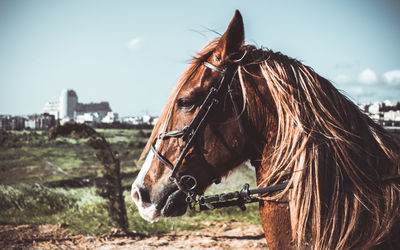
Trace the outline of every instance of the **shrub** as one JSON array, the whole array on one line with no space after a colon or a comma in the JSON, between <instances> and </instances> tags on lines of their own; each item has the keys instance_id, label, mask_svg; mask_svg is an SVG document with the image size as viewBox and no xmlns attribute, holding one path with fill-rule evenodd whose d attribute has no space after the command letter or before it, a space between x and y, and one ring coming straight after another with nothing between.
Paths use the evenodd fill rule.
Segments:
<instances>
[{"instance_id":1,"label":"shrub","mask_svg":"<svg viewBox=\"0 0 400 250\"><path fill-rule=\"evenodd\" d=\"M73 207L77 199L63 190L59 189L51 189L38 184L31 185L23 184L16 186L8 186L0 185L0 207L2 208L0 211L0 215L4 215L4 213L11 214L19 211L26 212L38 215L48 215L53 214L65 209Z\"/></svg>"}]
</instances>

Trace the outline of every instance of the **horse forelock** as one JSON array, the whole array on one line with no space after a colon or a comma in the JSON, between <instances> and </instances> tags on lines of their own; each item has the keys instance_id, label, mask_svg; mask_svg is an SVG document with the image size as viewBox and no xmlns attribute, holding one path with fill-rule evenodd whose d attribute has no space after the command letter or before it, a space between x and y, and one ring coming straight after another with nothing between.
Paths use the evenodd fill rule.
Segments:
<instances>
[{"instance_id":1,"label":"horse forelock","mask_svg":"<svg viewBox=\"0 0 400 250\"><path fill-rule=\"evenodd\" d=\"M295 60L281 54L266 50L257 50L253 47L247 47L249 56L256 60L245 64L258 64L257 72L246 72L246 66L243 66L244 76L239 76L248 93L255 90L245 81L250 77L261 77L266 85L275 106L278 121L276 137L272 153L266 157L268 163L266 177L260 186L276 183L284 173L292 173L288 182L293 188L288 188L267 199L273 200L288 195L292 201L290 210L293 238L299 248L311 238L313 248L345 248L374 246L383 241L398 220L400 197L399 187L394 183L380 184L382 176L398 174L400 170L399 148L386 132L365 115L327 80L317 74L310 68ZM253 107L249 104L246 108L248 113L254 112L261 107Z\"/></svg>"}]
</instances>

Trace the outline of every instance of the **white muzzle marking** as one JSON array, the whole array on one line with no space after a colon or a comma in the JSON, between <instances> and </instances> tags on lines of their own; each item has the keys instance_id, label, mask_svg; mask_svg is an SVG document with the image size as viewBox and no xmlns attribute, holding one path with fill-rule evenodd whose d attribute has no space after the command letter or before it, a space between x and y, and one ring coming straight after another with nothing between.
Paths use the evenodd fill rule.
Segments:
<instances>
[{"instance_id":1,"label":"white muzzle marking","mask_svg":"<svg viewBox=\"0 0 400 250\"><path fill-rule=\"evenodd\" d=\"M145 161L136 179L132 185L131 194L131 196L137 207L142 218L150 222L153 222L157 220L160 216L156 209L156 207L153 203L143 202L140 192L140 189L144 189L144 180L147 173L150 168L152 162L154 157L154 154L150 151L147 156Z\"/></svg>"}]
</instances>

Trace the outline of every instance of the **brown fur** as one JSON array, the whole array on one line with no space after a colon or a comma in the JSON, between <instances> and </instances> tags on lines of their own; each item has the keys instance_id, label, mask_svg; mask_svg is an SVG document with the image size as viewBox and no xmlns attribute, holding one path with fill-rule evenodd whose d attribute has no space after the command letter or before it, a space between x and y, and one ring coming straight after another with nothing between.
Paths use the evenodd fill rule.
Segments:
<instances>
[{"instance_id":1,"label":"brown fur","mask_svg":"<svg viewBox=\"0 0 400 250\"><path fill-rule=\"evenodd\" d=\"M288 215L282 217L291 228L291 237L296 248L303 248L308 245L315 249L379 248L389 245L396 246L399 234L400 187L398 182L382 182L382 177L400 174L400 162L399 147L386 131L365 115L327 80L315 73L312 69L289 57L264 49L257 49L252 46L242 46L236 54L241 55L236 74L237 88L245 99L243 108L247 126L252 129L250 137L263 153L255 152L248 157L260 157L262 162L257 172L259 186L271 185L283 180L289 175L287 182L291 187L263 199L270 201L281 201L288 198L290 211ZM173 112L173 106L182 87L190 83L191 78L199 69L204 61L209 60L218 49L220 42L217 38L209 44L193 61L178 83L156 125L149 142L159 133L168 129ZM273 205L268 208L272 213L262 216L264 222L280 224L270 218L286 213L283 207ZM261 211L266 211L265 207L273 203L265 202ZM279 235L272 235L271 239L279 239ZM148 143L143 154L149 149ZM264 228L273 226L264 224ZM287 238L287 232L281 236ZM275 244L277 248L283 245Z\"/></svg>"}]
</instances>

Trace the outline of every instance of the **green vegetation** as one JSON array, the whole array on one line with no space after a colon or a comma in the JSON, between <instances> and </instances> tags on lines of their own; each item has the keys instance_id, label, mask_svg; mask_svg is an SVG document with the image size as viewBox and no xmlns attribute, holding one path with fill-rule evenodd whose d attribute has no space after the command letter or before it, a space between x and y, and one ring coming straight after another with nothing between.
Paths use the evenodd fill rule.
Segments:
<instances>
[{"instance_id":1,"label":"green vegetation","mask_svg":"<svg viewBox=\"0 0 400 250\"><path fill-rule=\"evenodd\" d=\"M49 188L43 185L51 181L66 180L76 177L101 177L102 165L97 160L92 149L84 144L84 139L76 139L59 138L53 141L48 141L46 132L25 131L21 132L0 132L0 188L0 223L7 224L58 223L66 224L72 233L91 235L101 234L109 232L113 224L108 214L106 201L97 195L94 187L76 188ZM248 210L244 212L237 208L228 208L198 213L189 210L184 216L177 218L161 219L157 222L149 223L141 218L136 207L129 197L129 191L125 190L124 194L126 203L129 225L129 230L147 235L158 234L174 230L196 230L206 226L206 222L223 221L241 221L259 224L258 204L247 205ZM120 153L121 173L135 173L140 168L136 163L151 131L147 130L95 129L106 137L112 148ZM212 186L207 193L210 194L240 190L243 183L248 182L255 188L254 171L244 166L233 172L227 180L221 184ZM128 188L133 181L134 177L124 179L124 185Z\"/></svg>"},{"instance_id":2,"label":"green vegetation","mask_svg":"<svg viewBox=\"0 0 400 250\"><path fill-rule=\"evenodd\" d=\"M106 201L96 194L95 188L66 189L60 188L53 189L47 188L38 184L30 185L8 186L0 185L0 224L30 224L49 223L53 224L60 223L68 226L69 231L76 234L93 235L103 234L109 232L113 224L108 214ZM128 219L130 227L129 230L147 235L151 235L178 230L197 230L205 226L204 222L227 221L239 221L259 224L258 208L258 204L252 204L247 206L248 210L244 212L237 208L227 208L199 213L189 211L182 217L176 218L162 219L153 223L149 223L141 218L134 203L129 198L129 192L126 190L125 194L127 206Z\"/></svg>"},{"instance_id":3,"label":"green vegetation","mask_svg":"<svg viewBox=\"0 0 400 250\"><path fill-rule=\"evenodd\" d=\"M95 177L101 174L102 164L97 160L93 150L84 143L86 139L57 138L55 141L47 141L47 133L42 131L34 131L10 132L0 131L0 183L5 184L32 183L40 183L59 180L76 177ZM109 130L99 129L98 132L103 133L113 149L119 152L121 168L124 173L134 172L138 170L136 162L149 136L150 130L129 130L111 129Z\"/></svg>"}]
</instances>

